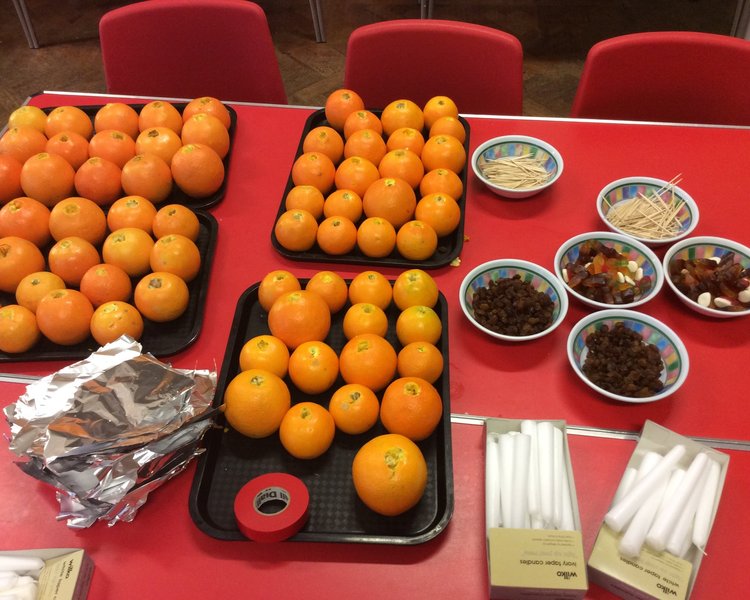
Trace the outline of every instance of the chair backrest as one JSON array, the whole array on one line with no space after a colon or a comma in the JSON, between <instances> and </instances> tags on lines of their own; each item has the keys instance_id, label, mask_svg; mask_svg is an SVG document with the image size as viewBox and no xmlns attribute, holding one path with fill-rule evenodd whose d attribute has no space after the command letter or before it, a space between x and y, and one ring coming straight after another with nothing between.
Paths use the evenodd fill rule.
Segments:
<instances>
[{"instance_id":1,"label":"chair backrest","mask_svg":"<svg viewBox=\"0 0 750 600\"><path fill-rule=\"evenodd\" d=\"M434 95L447 95L455 101L461 113L499 114L520 115L522 111L523 81L523 52L520 41L512 35L494 28L463 22L428 19L406 19L380 22L360 27L353 31L348 40L345 62L344 87L357 91L369 108L382 108L396 99L410 99L421 106Z\"/></svg>"},{"instance_id":2,"label":"chair backrest","mask_svg":"<svg viewBox=\"0 0 750 600\"><path fill-rule=\"evenodd\" d=\"M212 96L224 100L287 104L287 98L265 13L256 3L241 0L150 0L117 8L105 14L98 24L107 91L116 94L185 98Z\"/></svg>"},{"instance_id":3,"label":"chair backrest","mask_svg":"<svg viewBox=\"0 0 750 600\"><path fill-rule=\"evenodd\" d=\"M630 34L604 40L591 47L586 59L571 111L572 117L738 125L750 125L750 86L746 84L750 71L750 41L717 34L667 31Z\"/></svg>"}]
</instances>

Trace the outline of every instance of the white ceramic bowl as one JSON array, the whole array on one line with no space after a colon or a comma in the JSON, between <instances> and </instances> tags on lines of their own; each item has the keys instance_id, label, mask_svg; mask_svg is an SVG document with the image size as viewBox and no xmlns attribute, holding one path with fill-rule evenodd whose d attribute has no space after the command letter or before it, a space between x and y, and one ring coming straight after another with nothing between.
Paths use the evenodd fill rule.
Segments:
<instances>
[{"instance_id":1,"label":"white ceramic bowl","mask_svg":"<svg viewBox=\"0 0 750 600\"><path fill-rule=\"evenodd\" d=\"M518 342L536 339L548 334L558 327L565 317L568 309L568 299L564 289L557 278L549 271L538 265L527 261L516 259L498 259L481 264L470 271L464 278L460 287L459 296L460 305L469 322L483 332L495 338L507 341ZM544 293L552 300L554 306L551 324L544 330L534 334L522 336L506 335L490 329L479 323L475 316L472 302L474 295L478 289L488 286L490 281L511 278L518 274L522 281L528 282L536 291Z\"/></svg>"},{"instance_id":2,"label":"white ceramic bowl","mask_svg":"<svg viewBox=\"0 0 750 600\"><path fill-rule=\"evenodd\" d=\"M490 139L479 146L472 155L471 165L477 178L496 194L506 198L519 199L530 197L551 186L561 175L564 167L562 156L552 145L540 139L522 135L508 135ZM488 161L508 157L520 156L528 154L538 159L547 174L547 178L544 182L532 187L522 187L518 188L506 187L493 182L484 174L483 170Z\"/></svg>"},{"instance_id":3,"label":"white ceramic bowl","mask_svg":"<svg viewBox=\"0 0 750 600\"><path fill-rule=\"evenodd\" d=\"M646 303L658 294L664 282L664 276L660 260L647 246L630 237L616 233L600 231L584 233L573 237L563 243L557 251L554 260L555 272L570 294L582 302L597 309L609 309L617 307L632 308ZM583 244L597 242L623 256L641 270L642 279L637 277L638 273L623 266L622 270L638 287L638 292L633 300L609 303L587 296L583 285L573 286L566 264L576 264L579 259ZM644 279L649 277L650 286L645 288ZM607 281L614 281L614 277L605 276ZM634 287L624 283L625 287Z\"/></svg>"},{"instance_id":4,"label":"white ceramic bowl","mask_svg":"<svg viewBox=\"0 0 750 600\"><path fill-rule=\"evenodd\" d=\"M639 312L626 309L612 309L593 313L585 317L575 324L569 335L567 343L567 355L574 372L591 388L612 399L629 403L645 403L657 401L666 398L678 390L686 379L689 371L689 359L687 350L677 334L665 324L650 316ZM627 327L639 333L645 342L656 345L661 356L663 367L660 379L664 387L657 393L646 397L633 397L621 395L603 388L591 381L583 371L588 351L586 341L589 335L606 325L612 328L618 322L622 322Z\"/></svg>"},{"instance_id":5,"label":"white ceramic bowl","mask_svg":"<svg viewBox=\"0 0 750 600\"><path fill-rule=\"evenodd\" d=\"M697 226L699 219L699 210L696 202L685 190L665 180L649 177L638 176L619 179L610 183L601 190L597 198L596 205L598 213L606 227L613 231L633 238L649 246L656 246L673 243L689 235ZM609 221L608 214L612 209L641 195L651 197L658 194L666 205L674 200L677 205L681 200L680 207L673 216L674 223L679 227L674 235L663 237L649 237L644 234L635 233L627 228L620 228Z\"/></svg>"},{"instance_id":6,"label":"white ceramic bowl","mask_svg":"<svg viewBox=\"0 0 750 600\"><path fill-rule=\"evenodd\" d=\"M746 302L733 302L733 307L720 308L715 305L716 298L723 296L718 290L711 295L711 303L706 307L697 301L697 294L688 295L688 290L682 281L681 270L686 266L685 261L693 261L705 259L714 260L734 252L733 263L739 266L734 269L741 270L745 279L750 279L750 248L728 239L710 236L699 236L685 239L675 244L666 251L663 261L663 268L668 285L685 305L699 313L710 317L723 318L746 316L750 313L750 299ZM735 286L729 286L735 288L736 293L741 291ZM744 299L745 294L738 299ZM709 289L716 289L713 285Z\"/></svg>"}]
</instances>

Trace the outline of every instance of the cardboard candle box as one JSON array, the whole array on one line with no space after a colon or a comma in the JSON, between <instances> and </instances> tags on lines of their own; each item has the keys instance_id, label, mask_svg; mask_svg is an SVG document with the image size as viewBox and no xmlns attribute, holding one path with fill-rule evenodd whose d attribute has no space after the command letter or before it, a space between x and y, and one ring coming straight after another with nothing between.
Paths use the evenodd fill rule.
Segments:
<instances>
[{"instance_id":1,"label":"cardboard candle box","mask_svg":"<svg viewBox=\"0 0 750 600\"><path fill-rule=\"evenodd\" d=\"M564 421L548 421L563 432L564 462L569 484L574 526L574 530L540 529L524 529L501 527L487 527L487 550L490 588L490 598L500 600L549 598L568 599L583 598L588 588L586 566L584 556L579 513ZM520 430L522 420L506 419L487 419L485 435L501 434Z\"/></svg>"},{"instance_id":2,"label":"cardboard candle box","mask_svg":"<svg viewBox=\"0 0 750 600\"><path fill-rule=\"evenodd\" d=\"M668 597L677 600L689 599L703 554L694 544L683 559L666 551L656 552L644 545L639 556L633 559L622 556L618 550L619 541L623 534L615 532L606 523L602 523L588 563L590 580L622 598L636 600L643 600ZM721 466L719 482L710 523L713 524L725 478L729 460L727 455L671 431L650 421L646 421L638 443L628 463L627 468L637 468L646 452L653 451L663 455L679 443L687 448L678 466L686 468L699 452L704 452Z\"/></svg>"},{"instance_id":3,"label":"cardboard candle box","mask_svg":"<svg viewBox=\"0 0 750 600\"><path fill-rule=\"evenodd\" d=\"M0 551L0 555L9 556L31 556L41 558L46 562L38 578L37 600L86 600L94 567L91 557L82 549L72 548L50 548L44 549L13 551Z\"/></svg>"}]
</instances>

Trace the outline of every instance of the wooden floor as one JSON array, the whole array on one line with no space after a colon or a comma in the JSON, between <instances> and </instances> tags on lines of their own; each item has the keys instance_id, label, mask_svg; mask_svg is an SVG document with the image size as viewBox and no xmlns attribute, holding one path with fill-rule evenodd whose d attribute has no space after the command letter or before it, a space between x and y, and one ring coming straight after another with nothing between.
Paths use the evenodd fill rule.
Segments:
<instances>
[{"instance_id":1,"label":"wooden floor","mask_svg":"<svg viewBox=\"0 0 750 600\"><path fill-rule=\"evenodd\" d=\"M737 3L729 0L486 0L434 0L433 18L461 20L493 26L516 35L522 42L525 54L524 85L524 113L537 116L564 116L568 114L586 52L592 44L604 38L634 31L684 29L729 34ZM41 48L29 49L12 2L0 2L0 123L31 94L43 90L105 92L97 34L98 19L107 11L127 3L115 0L26 0ZM420 18L419 0L322 0L327 42L315 43L309 2L305 0L258 0L268 17L290 103L320 106L329 92L342 85L346 40L355 27L377 21L399 18Z\"/></svg>"}]
</instances>

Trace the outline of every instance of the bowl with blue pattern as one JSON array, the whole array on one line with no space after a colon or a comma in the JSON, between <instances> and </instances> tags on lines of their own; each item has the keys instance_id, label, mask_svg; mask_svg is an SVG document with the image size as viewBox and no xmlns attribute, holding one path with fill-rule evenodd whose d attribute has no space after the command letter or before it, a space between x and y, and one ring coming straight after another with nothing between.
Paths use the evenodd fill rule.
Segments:
<instances>
[{"instance_id":1,"label":"bowl with blue pattern","mask_svg":"<svg viewBox=\"0 0 750 600\"><path fill-rule=\"evenodd\" d=\"M473 153L471 163L475 175L481 181L494 193L505 198L520 199L532 196L548 188L558 180L563 172L564 164L562 156L555 147L541 139L522 135L507 135L490 139L480 145Z\"/></svg>"},{"instance_id":2,"label":"bowl with blue pattern","mask_svg":"<svg viewBox=\"0 0 750 600\"><path fill-rule=\"evenodd\" d=\"M622 178L611 182L600 191L596 203L597 211L604 225L614 232L631 237L650 247L655 247L673 243L690 235L698 224L700 215L698 205L691 195L673 182L651 177L638 176Z\"/></svg>"},{"instance_id":3,"label":"bowl with blue pattern","mask_svg":"<svg viewBox=\"0 0 750 600\"><path fill-rule=\"evenodd\" d=\"M675 393L685 383L689 370L689 359L686 347L677 334L665 324L647 314L627 309L609 309L590 314L576 323L570 332L567 343L567 355L574 372L588 386L608 398L627 403L645 403L659 401ZM593 335L611 332L620 326L628 329L641 338L643 347L652 346L649 355L661 361L661 370L657 377L653 372L653 378L658 380L660 385L637 387L642 383L636 378L645 370L637 360L643 356L636 356L632 346L615 349L616 344L605 345L595 344ZM639 385L630 386L639 390L638 394L627 387L630 380ZM609 347L614 354L606 356ZM628 364L629 359L633 361L632 369ZM590 353L593 359L587 363ZM608 370L606 364L612 364Z\"/></svg>"},{"instance_id":4,"label":"bowl with blue pattern","mask_svg":"<svg viewBox=\"0 0 750 600\"><path fill-rule=\"evenodd\" d=\"M519 259L496 259L481 264L470 271L463 279L459 292L459 301L463 312L471 324L489 336L505 341L520 342L537 339L554 331L563 322L568 310L568 300L565 290L553 273L534 263ZM513 300L521 298L522 302L513 306Z\"/></svg>"}]
</instances>

